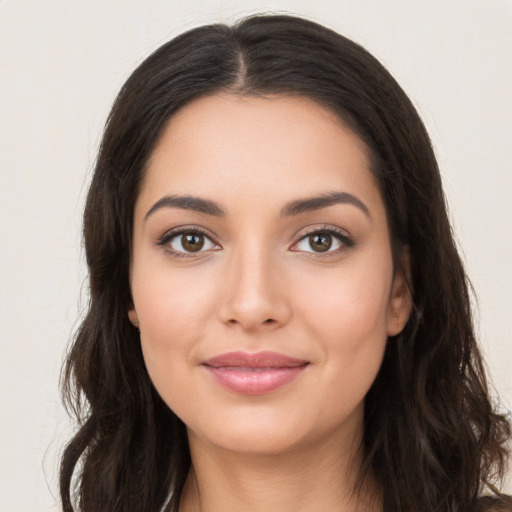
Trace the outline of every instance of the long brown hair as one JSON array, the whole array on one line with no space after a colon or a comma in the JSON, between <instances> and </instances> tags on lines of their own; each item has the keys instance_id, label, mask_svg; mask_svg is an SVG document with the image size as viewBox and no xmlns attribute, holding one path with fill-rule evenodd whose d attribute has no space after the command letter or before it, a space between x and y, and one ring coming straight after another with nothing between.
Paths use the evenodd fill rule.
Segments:
<instances>
[{"instance_id":1,"label":"long brown hair","mask_svg":"<svg viewBox=\"0 0 512 512\"><path fill-rule=\"evenodd\" d=\"M109 115L86 205L83 226L90 287L90 305L68 354L63 373L63 391L66 404L76 414L80 426L62 456L60 485L64 512L176 511L190 462L186 431L180 419L165 405L151 384L142 356L139 337L127 318L131 303L129 269L134 205L149 157L167 121L182 106L198 97L222 91L242 95L296 95L308 97L337 113L366 143L387 209L395 256L404 244L409 246L414 311L402 333L389 340L382 367L365 401L364 462L360 478L371 472L382 488L386 512L474 511L507 502L507 497L481 497L485 482L498 481L504 472L510 428L506 418L496 412L490 400L482 360L473 332L468 281L451 233L438 167L427 133L414 107L394 79L372 55L350 40L313 22L287 16L254 16L233 26L211 25L191 30L160 47L135 70L122 88Z\"/></svg>"}]
</instances>

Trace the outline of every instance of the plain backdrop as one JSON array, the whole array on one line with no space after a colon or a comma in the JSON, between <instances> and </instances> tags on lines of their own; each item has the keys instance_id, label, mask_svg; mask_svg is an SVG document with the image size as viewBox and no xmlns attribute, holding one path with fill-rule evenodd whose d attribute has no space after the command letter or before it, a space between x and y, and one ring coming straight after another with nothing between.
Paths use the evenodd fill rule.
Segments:
<instances>
[{"instance_id":1,"label":"plain backdrop","mask_svg":"<svg viewBox=\"0 0 512 512\"><path fill-rule=\"evenodd\" d=\"M512 314L512 171L512 0L289 0L273 1L245 0L0 0L0 166L2 181L0 201L2 253L0 269L2 347L0 359L0 388L2 419L0 423L0 510L7 512L57 511L57 457L71 429L59 400L58 381L63 354L87 297L80 229L82 207L102 127L115 94L134 67L162 43L186 29L208 22L231 22L241 16L258 12L285 12L303 15L337 30L365 46L385 64L414 101L431 134L441 166L454 229L479 301L476 319L495 387L501 395L504 410L512 406L512 350L510 325Z\"/></svg>"}]
</instances>

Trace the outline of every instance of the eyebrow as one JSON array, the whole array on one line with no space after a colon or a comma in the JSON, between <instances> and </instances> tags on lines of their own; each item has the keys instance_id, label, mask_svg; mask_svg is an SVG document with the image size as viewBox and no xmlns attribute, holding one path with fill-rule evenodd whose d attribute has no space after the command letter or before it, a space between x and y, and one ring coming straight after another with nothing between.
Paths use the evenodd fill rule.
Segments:
<instances>
[{"instance_id":1,"label":"eyebrow","mask_svg":"<svg viewBox=\"0 0 512 512\"><path fill-rule=\"evenodd\" d=\"M296 200L289 203L281 210L281 217L288 217L328 207L337 204L352 204L358 208L369 217L371 217L368 208L362 201L352 194L345 192L332 192L308 198ZM225 212L218 204L213 201L190 195L174 195L172 196L166 196L157 201L147 212L144 219L145 220L157 211L164 208L178 208L186 210L190 210L218 217L225 216Z\"/></svg>"},{"instance_id":2,"label":"eyebrow","mask_svg":"<svg viewBox=\"0 0 512 512\"><path fill-rule=\"evenodd\" d=\"M171 196L166 196L157 201L147 212L144 219L145 220L155 212L163 208L178 208L186 210L190 210L218 217L226 215L225 214L224 210L214 202L206 199L188 195L182 196L175 195Z\"/></svg>"},{"instance_id":3,"label":"eyebrow","mask_svg":"<svg viewBox=\"0 0 512 512\"><path fill-rule=\"evenodd\" d=\"M285 206L281 212L281 217L287 217L297 215L303 213L317 210L337 204L350 204L355 206L361 210L366 216L371 217L368 207L359 199L355 196L346 192L330 192L317 196L293 201Z\"/></svg>"}]
</instances>

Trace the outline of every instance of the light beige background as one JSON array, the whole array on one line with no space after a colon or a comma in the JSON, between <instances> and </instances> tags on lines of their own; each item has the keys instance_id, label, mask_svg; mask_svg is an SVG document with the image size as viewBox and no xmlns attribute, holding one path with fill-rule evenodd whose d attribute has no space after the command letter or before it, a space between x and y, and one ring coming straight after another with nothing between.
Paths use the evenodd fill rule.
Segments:
<instances>
[{"instance_id":1,"label":"light beige background","mask_svg":"<svg viewBox=\"0 0 512 512\"><path fill-rule=\"evenodd\" d=\"M512 345L511 341L512 293L512 149L512 0L316 0L261 1L257 0L30 0L0 0L0 164L2 183L0 195L2 255L0 270L2 347L0 361L0 388L2 419L0 423L0 510L8 512L56 511L57 457L70 428L59 401L58 380L62 355L86 298L83 257L80 245L80 213L103 124L114 95L135 65L163 42L186 29L210 21L232 21L242 15L264 11L284 11L308 16L337 30L363 44L389 68L418 107L430 131L440 161L455 230L479 299L478 323L491 374L507 410L512 406Z\"/></svg>"}]
</instances>

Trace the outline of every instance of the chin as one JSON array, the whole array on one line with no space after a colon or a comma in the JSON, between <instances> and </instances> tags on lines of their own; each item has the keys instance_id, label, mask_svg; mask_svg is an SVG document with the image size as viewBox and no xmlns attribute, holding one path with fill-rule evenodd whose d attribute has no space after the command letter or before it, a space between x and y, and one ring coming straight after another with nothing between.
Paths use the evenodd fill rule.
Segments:
<instances>
[{"instance_id":1,"label":"chin","mask_svg":"<svg viewBox=\"0 0 512 512\"><path fill-rule=\"evenodd\" d=\"M234 429L224 429L220 432L211 431L206 434L196 434L188 428L189 438L199 436L210 445L222 450L248 456L256 456L260 455L264 456L284 454L292 452L296 449L300 448L304 443L300 436L294 437L283 431L275 428L268 429L255 428Z\"/></svg>"},{"instance_id":2,"label":"chin","mask_svg":"<svg viewBox=\"0 0 512 512\"><path fill-rule=\"evenodd\" d=\"M318 447L323 444L338 446L355 440L359 441L363 423L363 407L361 406L349 411L345 415L317 417L306 411L291 411L284 407L277 411L266 408L257 411L252 408L239 407L230 413L222 414L218 409L214 420L210 418L202 424L187 425L190 443L204 442L219 449L246 455L281 455L290 454L298 450L303 451L311 447Z\"/></svg>"}]
</instances>

